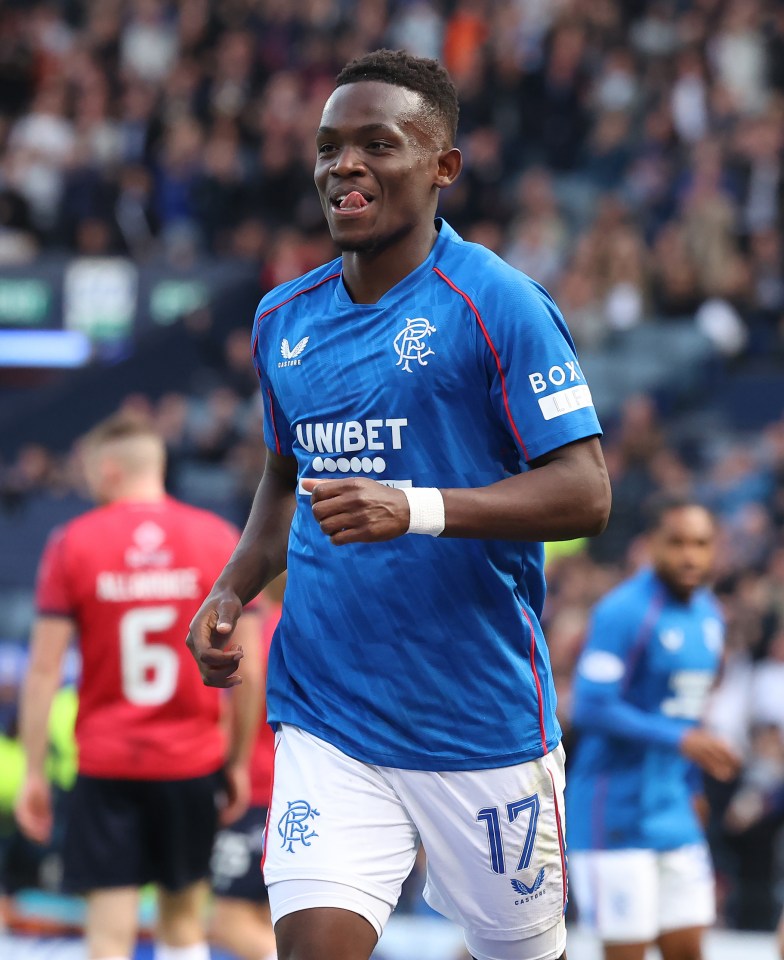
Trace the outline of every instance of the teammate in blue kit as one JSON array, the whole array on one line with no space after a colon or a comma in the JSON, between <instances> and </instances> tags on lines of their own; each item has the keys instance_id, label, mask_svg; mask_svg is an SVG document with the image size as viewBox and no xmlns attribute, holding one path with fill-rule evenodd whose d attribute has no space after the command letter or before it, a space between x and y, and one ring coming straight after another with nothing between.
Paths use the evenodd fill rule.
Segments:
<instances>
[{"instance_id":1,"label":"teammate in blue kit","mask_svg":"<svg viewBox=\"0 0 784 960\"><path fill-rule=\"evenodd\" d=\"M555 960L565 955L565 858L563 840L563 757L548 655L539 623L544 594L542 541L598 534L606 523L610 498L595 412L565 324L548 293L481 246L466 243L435 213L440 191L457 180L462 158L454 146L458 109L454 86L437 62L379 50L347 65L325 107L317 137L315 180L329 228L342 257L265 295L255 316L253 353L263 393L268 462L240 545L191 625L189 642L207 684L222 684L237 666L224 648L245 602L288 565L288 588L269 660L268 717L277 727L275 770L264 865L280 960L367 960L395 904L421 841L428 855L427 902L463 927L470 952L480 960Z\"/></svg>"},{"instance_id":2,"label":"teammate in blue kit","mask_svg":"<svg viewBox=\"0 0 784 960\"><path fill-rule=\"evenodd\" d=\"M643 960L648 943L657 942L666 960L700 960L702 929L713 922L715 913L712 868L694 803L694 764L720 780L733 777L739 760L724 742L699 726L705 701L719 668L723 644L723 619L717 602L705 585L711 571L715 546L715 520L704 507L688 499L662 498L652 508L649 535L651 564L610 592L595 608L586 644L578 664L574 690L573 724L581 736L568 775L570 873L580 914L603 940L606 960Z\"/></svg>"}]
</instances>

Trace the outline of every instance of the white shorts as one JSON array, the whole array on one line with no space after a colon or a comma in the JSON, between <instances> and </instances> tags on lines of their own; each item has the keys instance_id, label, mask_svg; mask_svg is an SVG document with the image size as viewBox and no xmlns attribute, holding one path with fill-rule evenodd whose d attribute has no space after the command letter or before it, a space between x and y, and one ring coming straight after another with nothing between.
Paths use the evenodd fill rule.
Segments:
<instances>
[{"instance_id":1,"label":"white shorts","mask_svg":"<svg viewBox=\"0 0 784 960\"><path fill-rule=\"evenodd\" d=\"M651 943L662 933L679 929L710 926L715 920L715 897L713 871L706 844L695 844L663 852L644 849L632 849L572 852L569 858L570 878L581 920L591 927L605 943Z\"/></svg>"},{"instance_id":2,"label":"white shorts","mask_svg":"<svg viewBox=\"0 0 784 960\"><path fill-rule=\"evenodd\" d=\"M337 906L364 916L380 935L414 863L420 838L427 856L427 881L423 895L430 906L464 928L467 946L477 960L556 960L565 949L564 911L566 895L563 804L564 758L560 747L541 759L506 767L475 771L433 772L373 766L349 757L333 746L296 727L283 725L276 737L274 782L263 865L274 923L287 914L310 907Z\"/></svg>"}]
</instances>

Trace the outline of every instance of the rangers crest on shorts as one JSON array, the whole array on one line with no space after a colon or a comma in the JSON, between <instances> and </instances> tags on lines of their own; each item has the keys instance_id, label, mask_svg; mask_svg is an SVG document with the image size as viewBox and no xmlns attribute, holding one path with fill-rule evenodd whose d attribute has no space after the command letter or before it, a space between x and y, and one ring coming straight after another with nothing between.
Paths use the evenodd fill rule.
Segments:
<instances>
[{"instance_id":1,"label":"rangers crest on shorts","mask_svg":"<svg viewBox=\"0 0 784 960\"><path fill-rule=\"evenodd\" d=\"M310 840L318 835L308 822L321 814L305 800L296 801L288 801L288 808L278 822L278 832L282 839L282 847L293 853L295 852L294 843L299 842L306 846L311 846Z\"/></svg>"}]
</instances>

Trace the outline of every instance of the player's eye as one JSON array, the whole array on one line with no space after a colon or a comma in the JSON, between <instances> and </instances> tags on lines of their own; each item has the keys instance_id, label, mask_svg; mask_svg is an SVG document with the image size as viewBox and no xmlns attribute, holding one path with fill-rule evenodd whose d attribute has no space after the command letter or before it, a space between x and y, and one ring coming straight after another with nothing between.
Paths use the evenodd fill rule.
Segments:
<instances>
[{"instance_id":1,"label":"player's eye","mask_svg":"<svg viewBox=\"0 0 784 960\"><path fill-rule=\"evenodd\" d=\"M323 155L329 153L335 149L335 145L331 143L322 143L317 146L318 155Z\"/></svg>"},{"instance_id":2,"label":"player's eye","mask_svg":"<svg viewBox=\"0 0 784 960\"><path fill-rule=\"evenodd\" d=\"M377 152L387 148L391 145L383 141L373 141L368 144L368 149Z\"/></svg>"}]
</instances>

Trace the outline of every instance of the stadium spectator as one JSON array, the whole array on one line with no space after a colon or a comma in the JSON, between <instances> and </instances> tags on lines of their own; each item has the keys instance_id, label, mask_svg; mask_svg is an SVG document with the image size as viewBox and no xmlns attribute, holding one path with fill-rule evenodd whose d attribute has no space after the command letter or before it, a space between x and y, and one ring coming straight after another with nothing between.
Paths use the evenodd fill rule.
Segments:
<instances>
[{"instance_id":1,"label":"stadium spectator","mask_svg":"<svg viewBox=\"0 0 784 960\"><path fill-rule=\"evenodd\" d=\"M77 730L79 772L69 808L64 854L65 888L86 894L86 940L89 960L132 957L137 930L139 887L156 882L159 903L157 960L208 960L202 915L211 848L219 813L228 821L243 813L248 801L248 760L258 718L259 683L258 624L253 613L243 618L229 656L239 661L243 644L248 654L241 683L233 695L235 718L229 755L221 726L219 691L204 688L182 642L197 601L236 543L236 533L223 520L166 497L163 486L164 450L160 437L143 421L120 416L98 426L85 442L85 469L90 489L100 506L52 534L40 566L36 618L20 709L20 735L27 759L26 777L16 804L17 821L28 838L45 843L53 830L50 790L45 773L48 715L69 641L78 633L82 662Z\"/></svg>"}]
</instances>

